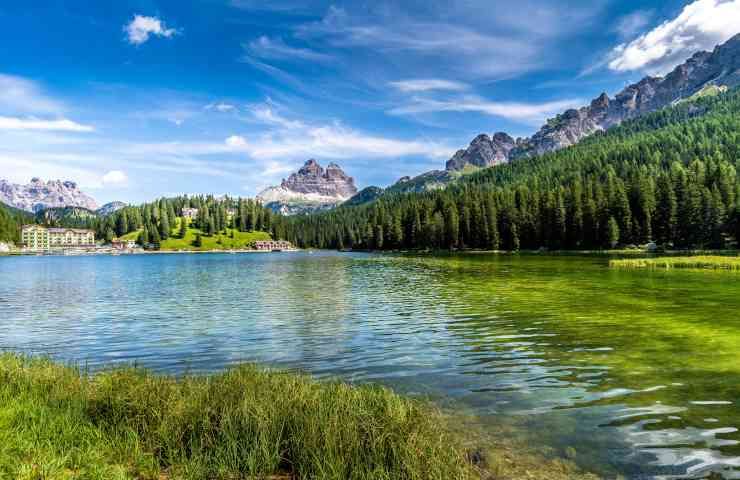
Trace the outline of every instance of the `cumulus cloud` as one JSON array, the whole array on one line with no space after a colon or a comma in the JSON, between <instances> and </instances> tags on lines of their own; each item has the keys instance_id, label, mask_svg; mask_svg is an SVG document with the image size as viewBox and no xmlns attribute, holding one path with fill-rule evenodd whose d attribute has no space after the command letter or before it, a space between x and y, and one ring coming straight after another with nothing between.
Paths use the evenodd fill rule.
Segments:
<instances>
[{"instance_id":1,"label":"cumulus cloud","mask_svg":"<svg viewBox=\"0 0 740 480\"><path fill-rule=\"evenodd\" d=\"M390 85L401 92L420 92L436 90L457 91L463 91L468 89L469 85L461 82L439 79L430 78L428 79L412 79L389 82Z\"/></svg>"},{"instance_id":2,"label":"cumulus cloud","mask_svg":"<svg viewBox=\"0 0 740 480\"><path fill-rule=\"evenodd\" d=\"M538 125L547 118L561 112L566 109L576 107L583 104L582 100L572 99L534 104L517 102L499 102L489 101L476 96L467 96L462 98L450 100L439 100L424 98L414 98L410 104L392 109L388 113L395 115L409 115L438 112L475 112L530 124Z\"/></svg>"},{"instance_id":3,"label":"cumulus cloud","mask_svg":"<svg viewBox=\"0 0 740 480\"><path fill-rule=\"evenodd\" d=\"M94 131L94 127L82 124L66 119L44 120L33 118L23 118L0 116L0 130L38 130L55 131L78 132L90 132Z\"/></svg>"},{"instance_id":4,"label":"cumulus cloud","mask_svg":"<svg viewBox=\"0 0 740 480\"><path fill-rule=\"evenodd\" d=\"M140 45L148 41L151 35L160 37L169 38L177 34L177 30L173 28L167 28L164 23L159 18L139 15L135 15L131 22L124 26L124 31L127 35L128 42L133 45Z\"/></svg>"},{"instance_id":5,"label":"cumulus cloud","mask_svg":"<svg viewBox=\"0 0 740 480\"><path fill-rule=\"evenodd\" d=\"M103 184L107 186L121 186L126 185L128 181L128 177L124 171L118 170L112 170L104 174L102 178Z\"/></svg>"},{"instance_id":6,"label":"cumulus cloud","mask_svg":"<svg viewBox=\"0 0 740 480\"><path fill-rule=\"evenodd\" d=\"M611 70L620 72L643 70L653 74L665 74L694 53L701 50L710 50L716 45L724 42L740 31L740 0L697 0L685 7L675 19L666 22L630 42L619 45L612 51L608 64Z\"/></svg>"}]
</instances>

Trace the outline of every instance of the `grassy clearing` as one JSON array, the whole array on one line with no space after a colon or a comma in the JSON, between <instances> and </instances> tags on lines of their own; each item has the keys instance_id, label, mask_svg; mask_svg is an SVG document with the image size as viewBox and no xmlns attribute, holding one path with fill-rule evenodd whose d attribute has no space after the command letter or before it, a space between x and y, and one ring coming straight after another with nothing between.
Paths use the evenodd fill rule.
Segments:
<instances>
[{"instance_id":1,"label":"grassy clearing","mask_svg":"<svg viewBox=\"0 0 740 480\"><path fill-rule=\"evenodd\" d=\"M740 271L740 257L722 256L692 256L688 257L668 257L610 260L610 267L615 268L634 268L675 269L698 269L727 270Z\"/></svg>"},{"instance_id":2,"label":"grassy clearing","mask_svg":"<svg viewBox=\"0 0 740 480\"><path fill-rule=\"evenodd\" d=\"M198 229L188 227L185 237L181 238L179 234L181 218L178 218L176 225L172 228L170 237L160 243L160 250L168 251L187 250L199 251L222 250L238 250L247 249L252 242L263 240L270 240L271 237L269 233L259 231L249 232L243 232L236 230L227 228L225 232L221 232L212 236L207 236ZM125 234L122 238L128 240L137 240L140 231ZM198 234L201 234L202 246L197 248L193 245Z\"/></svg>"},{"instance_id":3,"label":"grassy clearing","mask_svg":"<svg viewBox=\"0 0 740 480\"><path fill-rule=\"evenodd\" d=\"M460 479L481 478L445 426L441 415L423 403L401 397L386 389L372 386L355 387L335 382L317 382L300 375L268 371L245 365L215 376L176 378L155 375L140 369L119 369L91 376L44 359L33 359L7 354L0 357L0 478L27 479L269 479Z\"/></svg>"}]
</instances>

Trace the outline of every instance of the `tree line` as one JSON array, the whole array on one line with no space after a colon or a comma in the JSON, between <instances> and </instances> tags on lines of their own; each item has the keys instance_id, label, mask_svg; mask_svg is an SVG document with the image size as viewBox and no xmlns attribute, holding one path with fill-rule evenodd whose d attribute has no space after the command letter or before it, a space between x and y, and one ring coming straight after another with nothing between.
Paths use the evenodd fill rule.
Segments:
<instances>
[{"instance_id":1,"label":"tree line","mask_svg":"<svg viewBox=\"0 0 740 480\"><path fill-rule=\"evenodd\" d=\"M740 236L740 184L737 177L740 164L740 94L735 90L719 96L680 104L628 122L605 133L596 134L571 148L482 170L445 189L421 193L386 195L367 205L343 207L324 213L290 218L287 222L286 235L302 247L330 248L395 249L476 248L491 249L595 249L653 242L671 248L724 248L736 244Z\"/></svg>"}]
</instances>

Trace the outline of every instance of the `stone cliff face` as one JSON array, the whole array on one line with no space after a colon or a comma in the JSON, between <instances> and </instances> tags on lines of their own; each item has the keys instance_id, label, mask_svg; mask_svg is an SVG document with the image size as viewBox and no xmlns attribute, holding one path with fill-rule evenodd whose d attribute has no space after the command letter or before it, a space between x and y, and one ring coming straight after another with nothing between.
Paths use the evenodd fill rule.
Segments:
<instances>
[{"instance_id":1,"label":"stone cliff face","mask_svg":"<svg viewBox=\"0 0 740 480\"><path fill-rule=\"evenodd\" d=\"M490 137L486 134L482 134L475 138L467 149L459 150L447 163L446 170L462 170L468 165L485 168L507 162L511 150L516 147L516 142L512 137L505 133L499 132Z\"/></svg>"},{"instance_id":2,"label":"stone cliff face","mask_svg":"<svg viewBox=\"0 0 740 480\"><path fill-rule=\"evenodd\" d=\"M358 193L353 178L349 177L336 163L330 163L325 170L314 160L312 159L306 162L303 167L296 172L290 175L287 180L283 180L281 187L294 192L308 194L316 194L324 196L335 197L346 199Z\"/></svg>"},{"instance_id":3,"label":"stone cliff face","mask_svg":"<svg viewBox=\"0 0 740 480\"><path fill-rule=\"evenodd\" d=\"M332 208L352 197L358 193L353 177L348 176L336 163L330 163L325 170L315 160L311 159L304 164L298 171L282 181L280 186L270 187L261 192L257 197L264 205L277 212L288 214L306 213Z\"/></svg>"},{"instance_id":4,"label":"stone cliff face","mask_svg":"<svg viewBox=\"0 0 740 480\"><path fill-rule=\"evenodd\" d=\"M13 207L31 212L37 212L47 208L62 207L81 207L95 211L98 207L94 199L80 191L75 182L57 180L45 182L37 178L33 178L30 183L25 185L13 184L0 179L0 201Z\"/></svg>"},{"instance_id":5,"label":"stone cliff face","mask_svg":"<svg viewBox=\"0 0 740 480\"><path fill-rule=\"evenodd\" d=\"M740 84L740 33L711 52L698 52L664 77L646 77L639 82L629 86L611 98L604 92L588 106L569 110L550 120L532 137L514 140L504 133L496 133L491 139L486 135L479 135L466 150L459 150L447 163L447 171L459 171L470 165L478 167L487 167L525 157L539 155L573 145L593 133L605 130L622 122L654 111L690 97L708 87L731 88Z\"/></svg>"}]
</instances>

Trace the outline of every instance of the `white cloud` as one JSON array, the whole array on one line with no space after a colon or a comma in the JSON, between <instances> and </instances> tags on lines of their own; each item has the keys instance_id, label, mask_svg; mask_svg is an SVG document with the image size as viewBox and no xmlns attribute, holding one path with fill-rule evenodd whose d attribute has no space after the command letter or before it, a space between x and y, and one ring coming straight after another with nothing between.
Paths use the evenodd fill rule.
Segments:
<instances>
[{"instance_id":1,"label":"white cloud","mask_svg":"<svg viewBox=\"0 0 740 480\"><path fill-rule=\"evenodd\" d=\"M12 113L57 113L64 110L63 105L59 102L45 95L37 83L21 77L10 75L0 74L0 104L5 114Z\"/></svg>"},{"instance_id":2,"label":"white cloud","mask_svg":"<svg viewBox=\"0 0 740 480\"><path fill-rule=\"evenodd\" d=\"M97 189L102 188L101 175L92 167L74 165L78 159L76 155L53 154L47 154L39 152L0 152L0 165L2 169L2 177L14 183L27 183L31 177L54 179L74 180L82 189Z\"/></svg>"},{"instance_id":3,"label":"white cloud","mask_svg":"<svg viewBox=\"0 0 740 480\"><path fill-rule=\"evenodd\" d=\"M532 36L492 35L490 25L486 28L476 28L462 22L441 22L436 14L427 18L402 15L380 15L368 17L349 13L342 8L331 6L322 20L300 26L297 30L298 37L306 39L320 39L331 47L345 49L366 49L377 55L393 59L398 63L404 63L409 70L415 68L434 69L445 68L474 77L504 77L529 70L542 63L540 44Z\"/></svg>"},{"instance_id":4,"label":"white cloud","mask_svg":"<svg viewBox=\"0 0 740 480\"><path fill-rule=\"evenodd\" d=\"M288 45L279 37L272 39L264 35L243 46L247 51L256 56L262 58L275 59L302 60L320 62L327 62L332 60L332 56L309 49L293 47Z\"/></svg>"},{"instance_id":5,"label":"white cloud","mask_svg":"<svg viewBox=\"0 0 740 480\"><path fill-rule=\"evenodd\" d=\"M740 0L697 0L685 7L676 19L667 21L631 42L619 45L612 51L609 64L610 69L621 72L639 70L644 70L654 74L664 74L697 51L711 49L716 45L724 42L740 31Z\"/></svg>"},{"instance_id":6,"label":"white cloud","mask_svg":"<svg viewBox=\"0 0 740 480\"><path fill-rule=\"evenodd\" d=\"M654 14L654 10L639 10L623 16L616 21L613 31L619 35L623 40L633 36L642 31L650 22Z\"/></svg>"},{"instance_id":7,"label":"white cloud","mask_svg":"<svg viewBox=\"0 0 740 480\"><path fill-rule=\"evenodd\" d=\"M310 126L299 132L284 132L267 135L251 143L248 149L251 157L268 159L285 157L294 158L307 158L313 156L332 159L349 159L358 157L393 158L415 155L436 158L446 158L454 152L454 148L432 141L422 141L416 140L408 141L376 136L351 129L337 123L332 125Z\"/></svg>"},{"instance_id":8,"label":"white cloud","mask_svg":"<svg viewBox=\"0 0 740 480\"><path fill-rule=\"evenodd\" d=\"M391 86L402 92L420 92L436 90L457 91L463 91L469 89L469 85L461 82L430 78L431 79L413 79L389 82Z\"/></svg>"},{"instance_id":9,"label":"white cloud","mask_svg":"<svg viewBox=\"0 0 740 480\"><path fill-rule=\"evenodd\" d=\"M124 26L124 30L127 35L128 42L133 45L140 45L148 41L151 35L167 38L171 37L179 32L173 28L167 28L164 23L159 18L139 15L135 15L131 22Z\"/></svg>"},{"instance_id":10,"label":"white cloud","mask_svg":"<svg viewBox=\"0 0 740 480\"><path fill-rule=\"evenodd\" d=\"M225 142L227 146L236 149L242 149L247 146L247 141L243 136L233 135L226 138Z\"/></svg>"},{"instance_id":11,"label":"white cloud","mask_svg":"<svg viewBox=\"0 0 740 480\"><path fill-rule=\"evenodd\" d=\"M403 140L377 136L346 127L339 123L313 125L296 120L287 119L275 113L271 104L267 104L261 107L254 105L252 111L254 116L273 128L261 134L250 136L249 142L244 136L233 135L220 142L174 142L138 144L127 147L125 153L136 157L149 158L155 155L181 158L242 153L253 159L261 161L274 161L278 159L300 160L312 157L333 159L376 158L395 158L407 156L421 156L429 158L445 158L454 153L454 148L436 141L426 140Z\"/></svg>"},{"instance_id":12,"label":"white cloud","mask_svg":"<svg viewBox=\"0 0 740 480\"><path fill-rule=\"evenodd\" d=\"M79 132L90 132L95 130L92 126L85 125L66 119L44 120L33 118L21 118L0 116L0 130L37 130L56 131Z\"/></svg>"},{"instance_id":13,"label":"white cloud","mask_svg":"<svg viewBox=\"0 0 740 480\"><path fill-rule=\"evenodd\" d=\"M444 101L422 98L416 98L408 105L392 109L388 113L396 115L409 115L438 112L475 112L484 114L537 125L546 119L569 108L573 108L583 104L583 100L572 99L534 104L515 102L493 102L474 96L468 96L458 99Z\"/></svg>"},{"instance_id":14,"label":"white cloud","mask_svg":"<svg viewBox=\"0 0 740 480\"><path fill-rule=\"evenodd\" d=\"M224 113L230 112L236 110L236 106L228 103L222 102L216 102L218 103L213 103L206 105L205 109L210 110L215 110L219 112Z\"/></svg>"},{"instance_id":15,"label":"white cloud","mask_svg":"<svg viewBox=\"0 0 740 480\"><path fill-rule=\"evenodd\" d=\"M301 129L305 127L304 123L300 121L288 119L276 111L278 107L269 100L267 102L250 106L250 112L255 120L266 125L277 126L287 129Z\"/></svg>"},{"instance_id":16,"label":"white cloud","mask_svg":"<svg viewBox=\"0 0 740 480\"><path fill-rule=\"evenodd\" d=\"M118 170L112 170L103 175L102 180L103 184L107 186L121 186L126 185L128 181L128 177L124 171Z\"/></svg>"}]
</instances>

